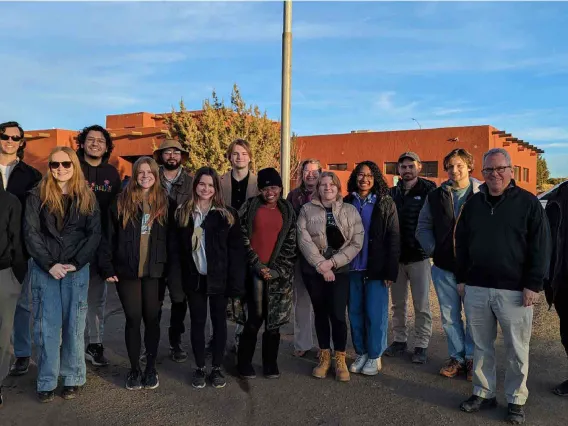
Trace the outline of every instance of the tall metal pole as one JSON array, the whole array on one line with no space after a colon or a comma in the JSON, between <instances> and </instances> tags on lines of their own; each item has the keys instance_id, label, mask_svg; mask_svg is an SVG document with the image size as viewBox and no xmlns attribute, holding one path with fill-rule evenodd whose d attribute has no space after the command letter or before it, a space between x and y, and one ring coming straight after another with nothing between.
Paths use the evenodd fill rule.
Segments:
<instances>
[{"instance_id":1,"label":"tall metal pole","mask_svg":"<svg viewBox=\"0 0 568 426\"><path fill-rule=\"evenodd\" d=\"M288 195L290 184L290 126L291 104L291 80L292 38L292 0L285 0L283 3L284 8L282 46L282 83L281 106L281 169L284 196Z\"/></svg>"}]
</instances>

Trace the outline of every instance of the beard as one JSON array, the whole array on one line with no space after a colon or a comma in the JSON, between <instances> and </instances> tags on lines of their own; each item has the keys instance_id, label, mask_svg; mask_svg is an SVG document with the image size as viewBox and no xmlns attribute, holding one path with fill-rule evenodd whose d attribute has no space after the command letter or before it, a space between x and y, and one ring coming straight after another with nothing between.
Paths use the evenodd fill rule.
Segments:
<instances>
[{"instance_id":1,"label":"beard","mask_svg":"<svg viewBox=\"0 0 568 426\"><path fill-rule=\"evenodd\" d=\"M178 162L173 163L169 162L165 162L163 165L165 169L170 171L178 169L180 167L180 163Z\"/></svg>"}]
</instances>

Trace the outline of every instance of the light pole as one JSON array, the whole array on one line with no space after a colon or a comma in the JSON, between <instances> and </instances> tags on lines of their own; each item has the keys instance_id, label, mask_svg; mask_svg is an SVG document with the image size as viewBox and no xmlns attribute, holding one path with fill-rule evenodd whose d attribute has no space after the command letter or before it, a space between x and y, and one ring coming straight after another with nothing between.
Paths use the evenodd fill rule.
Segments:
<instances>
[{"instance_id":1,"label":"light pole","mask_svg":"<svg viewBox=\"0 0 568 426\"><path fill-rule=\"evenodd\" d=\"M285 197L288 194L290 185L290 126L291 104L291 76L292 44L292 0L285 0L283 6L283 24L282 47L282 79L281 112L281 171L283 183L283 191Z\"/></svg>"}]
</instances>

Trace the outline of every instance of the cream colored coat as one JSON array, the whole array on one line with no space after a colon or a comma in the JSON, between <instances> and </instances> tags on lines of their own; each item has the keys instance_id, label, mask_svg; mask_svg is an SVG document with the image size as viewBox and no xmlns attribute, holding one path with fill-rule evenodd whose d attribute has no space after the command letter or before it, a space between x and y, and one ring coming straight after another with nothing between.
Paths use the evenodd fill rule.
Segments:
<instances>
[{"instance_id":1,"label":"cream colored coat","mask_svg":"<svg viewBox=\"0 0 568 426\"><path fill-rule=\"evenodd\" d=\"M221 177L221 186L223 193L223 198L227 206L231 206L232 189L231 186L231 171L229 171ZM252 197L256 197L259 193L257 181L257 177L251 170L249 172L246 197L245 201Z\"/></svg>"},{"instance_id":2,"label":"cream colored coat","mask_svg":"<svg viewBox=\"0 0 568 426\"><path fill-rule=\"evenodd\" d=\"M325 259L322 254L328 246L326 234L326 210L319 199L314 199L302 207L297 222L297 242L301 252L310 265L315 267ZM332 204L332 211L337 225L345 240L344 244L341 248L332 258L338 268L350 263L356 256L362 248L364 239L364 230L360 214L353 205L345 203L340 199Z\"/></svg>"}]
</instances>

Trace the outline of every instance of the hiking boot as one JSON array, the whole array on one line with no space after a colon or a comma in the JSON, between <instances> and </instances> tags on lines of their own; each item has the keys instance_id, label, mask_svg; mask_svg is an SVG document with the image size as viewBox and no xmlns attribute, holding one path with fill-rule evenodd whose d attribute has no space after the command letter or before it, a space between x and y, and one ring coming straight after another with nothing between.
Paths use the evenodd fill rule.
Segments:
<instances>
[{"instance_id":1,"label":"hiking boot","mask_svg":"<svg viewBox=\"0 0 568 426\"><path fill-rule=\"evenodd\" d=\"M336 380L343 382L350 381L350 376L349 371L347 367L345 358L346 354L345 352L335 351L335 372Z\"/></svg>"},{"instance_id":2,"label":"hiking boot","mask_svg":"<svg viewBox=\"0 0 568 426\"><path fill-rule=\"evenodd\" d=\"M85 354L85 360L90 361L93 366L109 366L109 361L104 355L104 348L102 344L89 344L86 349Z\"/></svg>"},{"instance_id":3,"label":"hiking boot","mask_svg":"<svg viewBox=\"0 0 568 426\"><path fill-rule=\"evenodd\" d=\"M79 390L79 386L64 386L61 396L64 400L68 400L75 399Z\"/></svg>"},{"instance_id":4,"label":"hiking boot","mask_svg":"<svg viewBox=\"0 0 568 426\"><path fill-rule=\"evenodd\" d=\"M404 355L407 349L407 343L405 342L398 342L394 341L384 352L384 356L391 357L400 356Z\"/></svg>"},{"instance_id":5,"label":"hiking boot","mask_svg":"<svg viewBox=\"0 0 568 426\"><path fill-rule=\"evenodd\" d=\"M381 358L377 358L373 359L369 358L365 364L361 372L362 374L372 376L378 374L381 369L382 369L382 365Z\"/></svg>"},{"instance_id":6,"label":"hiking boot","mask_svg":"<svg viewBox=\"0 0 568 426\"><path fill-rule=\"evenodd\" d=\"M466 377L469 382L472 382L473 378L473 361L472 359L468 359L467 361L466 359Z\"/></svg>"},{"instance_id":7,"label":"hiking boot","mask_svg":"<svg viewBox=\"0 0 568 426\"><path fill-rule=\"evenodd\" d=\"M568 380L566 380L554 389L553 388L553 393L558 396L567 397L568 395Z\"/></svg>"},{"instance_id":8,"label":"hiking boot","mask_svg":"<svg viewBox=\"0 0 568 426\"><path fill-rule=\"evenodd\" d=\"M319 356L319 364L314 368L312 372L312 376L322 379L326 377L329 370L331 366L331 353L329 349L321 349Z\"/></svg>"},{"instance_id":9,"label":"hiking boot","mask_svg":"<svg viewBox=\"0 0 568 426\"><path fill-rule=\"evenodd\" d=\"M441 369L439 373L441 375L445 377L452 378L456 377L464 368L464 365L454 358L450 358L446 363Z\"/></svg>"},{"instance_id":10,"label":"hiking boot","mask_svg":"<svg viewBox=\"0 0 568 426\"><path fill-rule=\"evenodd\" d=\"M180 363L187 361L188 357L188 356L187 352L183 350L179 344L175 344L177 345L170 346L170 359L175 362Z\"/></svg>"},{"instance_id":11,"label":"hiking boot","mask_svg":"<svg viewBox=\"0 0 568 426\"><path fill-rule=\"evenodd\" d=\"M427 361L427 348L422 348L416 347L414 351L414 353L412 357L412 363L421 364L425 364Z\"/></svg>"},{"instance_id":12,"label":"hiking boot","mask_svg":"<svg viewBox=\"0 0 568 426\"><path fill-rule=\"evenodd\" d=\"M15 360L15 361L13 365L11 366L10 371L10 375L15 376L20 376L25 374L28 372L29 368L30 361L30 357L20 357Z\"/></svg>"},{"instance_id":13,"label":"hiking boot","mask_svg":"<svg viewBox=\"0 0 568 426\"><path fill-rule=\"evenodd\" d=\"M366 354L362 354L364 355L357 355L357 357L355 361L350 365L349 370L351 373L360 374L362 370L366 363L368 359L368 355Z\"/></svg>"},{"instance_id":14,"label":"hiking boot","mask_svg":"<svg viewBox=\"0 0 568 426\"><path fill-rule=\"evenodd\" d=\"M510 403L508 405L508 412L505 421L511 424L525 424L525 419L524 406Z\"/></svg>"},{"instance_id":15,"label":"hiking boot","mask_svg":"<svg viewBox=\"0 0 568 426\"><path fill-rule=\"evenodd\" d=\"M205 380L206 376L205 368L196 368L193 374L192 381L192 387L197 388L195 389L200 389L205 388L206 384Z\"/></svg>"},{"instance_id":16,"label":"hiking boot","mask_svg":"<svg viewBox=\"0 0 568 426\"><path fill-rule=\"evenodd\" d=\"M209 382L210 380L212 386L217 389L222 388L226 386L226 380L222 372L220 367L213 367L211 372L209 376Z\"/></svg>"},{"instance_id":17,"label":"hiking boot","mask_svg":"<svg viewBox=\"0 0 568 426\"><path fill-rule=\"evenodd\" d=\"M38 398L41 403L48 403L54 400L55 395L54 391L38 391L37 394Z\"/></svg>"},{"instance_id":18,"label":"hiking boot","mask_svg":"<svg viewBox=\"0 0 568 426\"><path fill-rule=\"evenodd\" d=\"M159 386L159 377L157 372L155 368L146 368L146 370L142 379L142 382L144 389L149 389L149 390L158 388Z\"/></svg>"},{"instance_id":19,"label":"hiking boot","mask_svg":"<svg viewBox=\"0 0 568 426\"><path fill-rule=\"evenodd\" d=\"M497 406L497 402L496 398L490 398L488 399L480 397L476 395L472 395L469 399L465 401L460 404L460 408L463 412L472 413L477 412L483 409L495 408Z\"/></svg>"},{"instance_id":20,"label":"hiking boot","mask_svg":"<svg viewBox=\"0 0 568 426\"><path fill-rule=\"evenodd\" d=\"M126 384L126 389L131 390L138 390L142 389L142 374L140 370L137 370L131 369L127 375Z\"/></svg>"},{"instance_id":21,"label":"hiking boot","mask_svg":"<svg viewBox=\"0 0 568 426\"><path fill-rule=\"evenodd\" d=\"M238 365L237 368L240 377L244 379L255 379L256 377L256 373L252 365L253 364L247 364L243 365Z\"/></svg>"}]
</instances>

